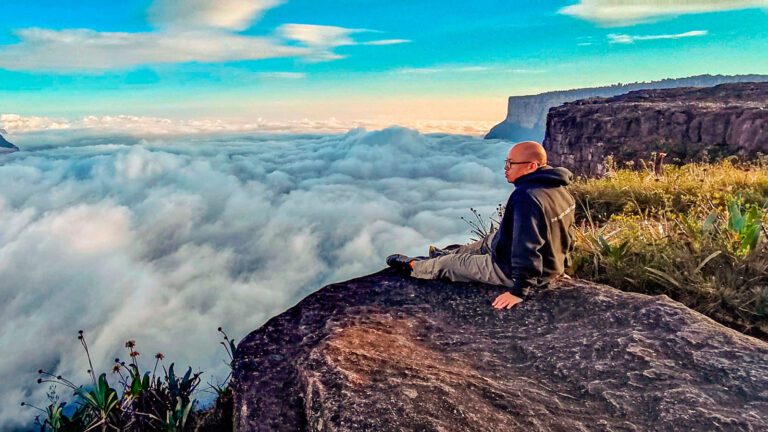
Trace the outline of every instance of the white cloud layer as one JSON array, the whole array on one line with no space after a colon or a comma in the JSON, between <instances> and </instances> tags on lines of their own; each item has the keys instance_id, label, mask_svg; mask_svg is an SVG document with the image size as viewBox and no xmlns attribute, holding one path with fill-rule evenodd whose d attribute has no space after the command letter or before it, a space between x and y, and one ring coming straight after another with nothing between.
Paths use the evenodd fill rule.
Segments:
<instances>
[{"instance_id":1,"label":"white cloud layer","mask_svg":"<svg viewBox=\"0 0 768 432\"><path fill-rule=\"evenodd\" d=\"M768 0L626 0L581 0L576 4L559 9L559 13L583 19L607 26L615 26L630 25L659 18L679 15L756 8L768 8Z\"/></svg>"},{"instance_id":2,"label":"white cloud layer","mask_svg":"<svg viewBox=\"0 0 768 432\"><path fill-rule=\"evenodd\" d=\"M469 240L469 226L459 219L475 207L488 216L511 190L503 177L503 162L509 143L450 135L425 136L409 129L391 128L379 131L354 130L338 135L222 135L179 138L139 138L122 135L94 135L72 130L45 131L14 135L23 151L0 157L0 279L1 350L0 429L7 430L34 414L19 407L20 400L43 402L46 388L35 383L37 368L53 369L77 382L85 382L87 365L75 339L77 330L85 329L98 370L107 369L127 338L137 339L140 353L162 352L179 365L199 366L210 377L226 377L215 329L221 324L239 339L316 288L326 284L368 274L385 267L384 258L390 253L424 254L429 243L445 244Z\"/></svg>"},{"instance_id":3,"label":"white cloud layer","mask_svg":"<svg viewBox=\"0 0 768 432\"><path fill-rule=\"evenodd\" d=\"M708 31L704 30L696 30L687 32L675 34L644 35L614 34L608 34L609 43L630 44L634 43L636 41L659 40L679 39L684 38L707 36Z\"/></svg>"}]
</instances>

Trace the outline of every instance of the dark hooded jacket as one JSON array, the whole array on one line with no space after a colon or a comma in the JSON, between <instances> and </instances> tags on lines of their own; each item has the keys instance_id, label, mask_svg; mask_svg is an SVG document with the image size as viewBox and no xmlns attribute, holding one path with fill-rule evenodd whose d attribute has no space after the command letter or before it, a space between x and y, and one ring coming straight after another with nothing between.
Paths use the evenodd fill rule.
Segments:
<instances>
[{"instance_id":1,"label":"dark hooded jacket","mask_svg":"<svg viewBox=\"0 0 768 432\"><path fill-rule=\"evenodd\" d=\"M515 188L508 200L498 231L493 238L491 247L493 260L509 279L514 281L513 292L517 295L527 295L532 287L544 284L550 279L562 275L570 260L569 256L573 243L570 232L574 223L575 201L565 187L572 181L573 175L568 169L543 166L533 172L520 177L514 182Z\"/></svg>"}]
</instances>

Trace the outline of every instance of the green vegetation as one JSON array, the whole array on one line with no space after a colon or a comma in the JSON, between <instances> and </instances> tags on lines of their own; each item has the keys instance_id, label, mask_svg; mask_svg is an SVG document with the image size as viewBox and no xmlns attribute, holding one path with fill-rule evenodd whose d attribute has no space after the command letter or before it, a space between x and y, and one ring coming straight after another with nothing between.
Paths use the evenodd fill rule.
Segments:
<instances>
[{"instance_id":1,"label":"green vegetation","mask_svg":"<svg viewBox=\"0 0 768 432\"><path fill-rule=\"evenodd\" d=\"M154 365L151 371L142 371L138 361L140 354L136 349L136 341L130 340L125 343L130 360L126 363L117 357L110 373L119 384L113 387L105 372L97 377L94 371L89 349L82 330L77 336L86 354L90 367L87 372L91 380L91 386L78 386L60 375L55 375L42 369L38 371L40 377L36 382L49 384L47 407L43 408L24 402L20 405L30 407L40 412L34 422L39 431L63 432L68 431L161 431L172 432L196 429L205 431L208 424L220 424L223 406L231 401L231 392L227 384L232 373L220 384L209 384L210 389L217 395L216 406L207 411L193 411L198 401L194 398L202 372L193 373L191 366L181 377L175 373L173 362L168 368L163 364L164 355L158 352L154 357ZM70 410L57 393L57 385L73 390L74 406ZM229 364L231 371L235 348L235 341L229 338L220 327L219 331L223 336L223 345L230 359ZM162 373L158 373L159 366Z\"/></svg>"},{"instance_id":2,"label":"green vegetation","mask_svg":"<svg viewBox=\"0 0 768 432\"><path fill-rule=\"evenodd\" d=\"M726 160L713 164L698 163L681 166L641 164L640 168L612 169L604 179L579 179L569 188L578 201L576 247L571 274L577 277L607 284L623 290L652 294L664 294L724 324L765 339L768 334L768 245L765 240L768 202L768 165L764 157L753 163L741 164Z\"/></svg>"}]
</instances>

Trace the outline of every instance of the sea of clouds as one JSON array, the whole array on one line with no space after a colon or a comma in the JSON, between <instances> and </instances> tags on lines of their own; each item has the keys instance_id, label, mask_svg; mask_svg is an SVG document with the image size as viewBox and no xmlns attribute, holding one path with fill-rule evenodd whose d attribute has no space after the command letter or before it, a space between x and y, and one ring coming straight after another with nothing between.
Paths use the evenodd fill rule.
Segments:
<instances>
[{"instance_id":1,"label":"sea of clouds","mask_svg":"<svg viewBox=\"0 0 768 432\"><path fill-rule=\"evenodd\" d=\"M218 343L218 325L239 339L323 285L373 273L385 267L385 256L395 252L424 256L429 245L468 242L471 228L459 218L471 216L471 207L490 217L498 204L505 202L512 188L503 177L503 161L510 143L462 135L424 134L398 126L375 131L360 129L331 134L211 133L144 138L123 134L101 134L81 129L40 130L14 134L12 139L23 151L0 156L0 337L0 377L0 430L28 422L34 413L18 405L23 400L44 406L46 386L36 384L38 367L57 372L79 383L87 383L87 362L75 336L84 329L98 370L108 370L115 356L125 357L124 341L135 338L143 367L150 367L158 350L179 365L203 370L205 381L221 381L227 374L224 351ZM59 390L65 400L71 398L64 388Z\"/></svg>"}]
</instances>

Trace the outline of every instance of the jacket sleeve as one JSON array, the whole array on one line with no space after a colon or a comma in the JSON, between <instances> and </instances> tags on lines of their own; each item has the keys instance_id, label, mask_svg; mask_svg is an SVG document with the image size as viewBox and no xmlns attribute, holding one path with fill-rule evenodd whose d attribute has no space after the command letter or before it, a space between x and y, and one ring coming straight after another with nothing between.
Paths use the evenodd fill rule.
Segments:
<instances>
[{"instance_id":1,"label":"jacket sleeve","mask_svg":"<svg viewBox=\"0 0 768 432\"><path fill-rule=\"evenodd\" d=\"M545 238L547 226L543 210L537 201L525 192L521 197L514 202L514 215L511 260L512 277L514 282L513 291L522 296L528 295L530 286L536 286L536 279L543 275L543 263L542 256L539 250L545 243Z\"/></svg>"}]
</instances>

